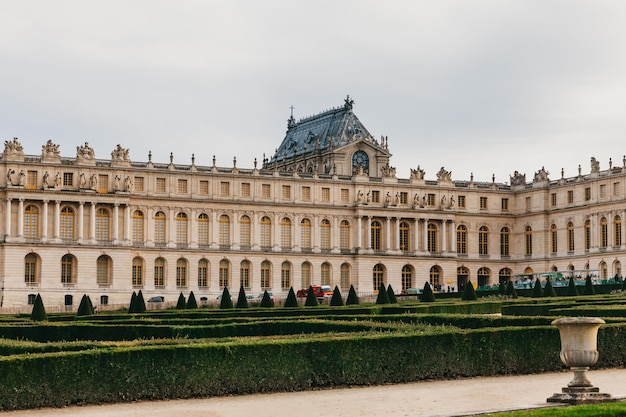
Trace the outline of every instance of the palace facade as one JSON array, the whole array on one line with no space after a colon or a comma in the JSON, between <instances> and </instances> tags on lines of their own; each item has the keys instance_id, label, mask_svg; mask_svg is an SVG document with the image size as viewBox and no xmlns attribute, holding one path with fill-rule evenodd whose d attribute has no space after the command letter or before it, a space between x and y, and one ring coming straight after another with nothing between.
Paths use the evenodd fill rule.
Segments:
<instances>
[{"instance_id":1,"label":"palace facade","mask_svg":"<svg viewBox=\"0 0 626 417\"><path fill-rule=\"evenodd\" d=\"M431 180L419 166L406 178L397 178L386 138L375 139L355 116L350 98L341 106L298 121L290 116L285 137L273 156L252 168L225 167L205 166L173 164L173 155L168 163L130 161L129 150L117 145L108 159L98 159L88 143L77 147L75 157L62 157L59 146L48 140L38 155L26 155L18 139L6 141L0 164L0 189L4 204L0 205L0 255L1 307L28 306L40 292L46 305L74 309L85 293L98 305L128 303L132 292L142 290L144 297L163 296L167 302L192 291L199 300L215 300L226 286L236 293L241 285L254 296L268 289L278 298L285 297L291 286L296 290L312 284L337 285L345 294L352 284L360 294L372 294L382 281L399 292L422 287L427 280L444 290L460 288L469 280L481 286L497 284L517 275L553 271L596 270L602 279L622 274L621 263L626 256L623 219L626 214L626 163L602 171L593 157L590 172L553 180L542 167L530 181L516 171L508 184L451 179L451 173L442 167Z\"/></svg>"}]
</instances>

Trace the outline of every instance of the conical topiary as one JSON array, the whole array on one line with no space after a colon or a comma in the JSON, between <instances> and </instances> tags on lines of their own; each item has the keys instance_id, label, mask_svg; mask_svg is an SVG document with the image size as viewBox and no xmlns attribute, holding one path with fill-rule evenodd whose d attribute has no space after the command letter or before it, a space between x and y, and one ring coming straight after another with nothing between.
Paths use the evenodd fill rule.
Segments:
<instances>
[{"instance_id":1,"label":"conical topiary","mask_svg":"<svg viewBox=\"0 0 626 417\"><path fill-rule=\"evenodd\" d=\"M89 297L85 294L84 294L81 299L77 313L77 316L84 316L93 315L94 313L93 306L91 302Z\"/></svg>"},{"instance_id":2,"label":"conical topiary","mask_svg":"<svg viewBox=\"0 0 626 417\"><path fill-rule=\"evenodd\" d=\"M378 289L378 293L376 301L376 304L390 304L390 302L388 294L385 287L384 283L381 282Z\"/></svg>"},{"instance_id":3,"label":"conical topiary","mask_svg":"<svg viewBox=\"0 0 626 417\"><path fill-rule=\"evenodd\" d=\"M352 284L349 290L348 296L346 300L346 305L358 305L359 303L359 299L355 289L354 288Z\"/></svg>"},{"instance_id":4,"label":"conical topiary","mask_svg":"<svg viewBox=\"0 0 626 417\"><path fill-rule=\"evenodd\" d=\"M472 284L470 280L468 280L464 286L464 290L462 296L462 300L469 301L477 300L477 295L473 285Z\"/></svg>"},{"instance_id":5,"label":"conical topiary","mask_svg":"<svg viewBox=\"0 0 626 417\"><path fill-rule=\"evenodd\" d=\"M397 304L398 302L393 289L391 285L389 284L387 288L387 292L390 304Z\"/></svg>"},{"instance_id":6,"label":"conical topiary","mask_svg":"<svg viewBox=\"0 0 626 417\"><path fill-rule=\"evenodd\" d=\"M533 298L539 298L543 296L543 291L540 280L541 279L537 278L534 285L533 292L531 296Z\"/></svg>"},{"instance_id":7,"label":"conical topiary","mask_svg":"<svg viewBox=\"0 0 626 417\"><path fill-rule=\"evenodd\" d=\"M550 278L547 278L546 281L545 287L543 290L543 296L546 297L556 297L556 293L553 286L552 286Z\"/></svg>"},{"instance_id":8,"label":"conical topiary","mask_svg":"<svg viewBox=\"0 0 626 417\"><path fill-rule=\"evenodd\" d=\"M291 286L287 297L284 304L284 307L299 307L296 295L292 287Z\"/></svg>"},{"instance_id":9,"label":"conical topiary","mask_svg":"<svg viewBox=\"0 0 626 417\"><path fill-rule=\"evenodd\" d=\"M194 294L192 290L187 301L186 309L197 309L198 307L198 305Z\"/></svg>"},{"instance_id":10,"label":"conical topiary","mask_svg":"<svg viewBox=\"0 0 626 417\"><path fill-rule=\"evenodd\" d=\"M512 281L508 280L505 295L514 299L518 299L518 295L513 285Z\"/></svg>"},{"instance_id":11,"label":"conical topiary","mask_svg":"<svg viewBox=\"0 0 626 417\"><path fill-rule=\"evenodd\" d=\"M47 316L43 303L42 299L39 293L38 293L35 300L31 314L30 319L33 321L47 321Z\"/></svg>"},{"instance_id":12,"label":"conical topiary","mask_svg":"<svg viewBox=\"0 0 626 417\"><path fill-rule=\"evenodd\" d=\"M136 313L137 305L137 296L136 292L133 291L131 298L128 312L129 314Z\"/></svg>"},{"instance_id":13,"label":"conical topiary","mask_svg":"<svg viewBox=\"0 0 626 417\"><path fill-rule=\"evenodd\" d=\"M312 286L309 286L308 290L307 291L307 295L305 303L305 306L318 306L319 304L317 298L314 293Z\"/></svg>"},{"instance_id":14,"label":"conical topiary","mask_svg":"<svg viewBox=\"0 0 626 417\"><path fill-rule=\"evenodd\" d=\"M498 291L499 295L504 296L506 293L506 284L503 282L502 281L499 285Z\"/></svg>"},{"instance_id":15,"label":"conical topiary","mask_svg":"<svg viewBox=\"0 0 626 417\"><path fill-rule=\"evenodd\" d=\"M588 276L585 282L584 295L595 295L595 292L592 281L591 276Z\"/></svg>"},{"instance_id":16,"label":"conical topiary","mask_svg":"<svg viewBox=\"0 0 626 417\"><path fill-rule=\"evenodd\" d=\"M344 305L340 290L339 290L338 286L335 286L332 297L330 301L330 305L333 306L342 306Z\"/></svg>"},{"instance_id":17,"label":"conical topiary","mask_svg":"<svg viewBox=\"0 0 626 417\"><path fill-rule=\"evenodd\" d=\"M224 287L221 297L219 309L231 309L233 308L233 304L229 291L227 287Z\"/></svg>"},{"instance_id":18,"label":"conical topiary","mask_svg":"<svg viewBox=\"0 0 626 417\"><path fill-rule=\"evenodd\" d=\"M424 285L422 293L420 297L420 301L425 302L433 302L435 301L435 297L430 284L427 280Z\"/></svg>"},{"instance_id":19,"label":"conical topiary","mask_svg":"<svg viewBox=\"0 0 626 417\"><path fill-rule=\"evenodd\" d=\"M274 303L271 298L267 290L265 290L263 294L262 301L261 299L260 307L265 308L267 308L274 307Z\"/></svg>"},{"instance_id":20,"label":"conical topiary","mask_svg":"<svg viewBox=\"0 0 626 417\"><path fill-rule=\"evenodd\" d=\"M571 277L570 278L569 283L567 291L567 296L577 296L579 295L575 283L573 276Z\"/></svg>"},{"instance_id":21,"label":"conical topiary","mask_svg":"<svg viewBox=\"0 0 626 417\"><path fill-rule=\"evenodd\" d=\"M186 308L186 300L182 292L179 295L177 302L176 309L181 310L182 310Z\"/></svg>"},{"instance_id":22,"label":"conical topiary","mask_svg":"<svg viewBox=\"0 0 626 417\"><path fill-rule=\"evenodd\" d=\"M245 290L243 286L240 286L240 289L238 295L236 306L236 308L248 308L249 306L246 295Z\"/></svg>"},{"instance_id":23,"label":"conical topiary","mask_svg":"<svg viewBox=\"0 0 626 417\"><path fill-rule=\"evenodd\" d=\"M146 306L144 298L141 290L137 293L136 302L136 307L137 313L142 313L146 312Z\"/></svg>"}]
</instances>

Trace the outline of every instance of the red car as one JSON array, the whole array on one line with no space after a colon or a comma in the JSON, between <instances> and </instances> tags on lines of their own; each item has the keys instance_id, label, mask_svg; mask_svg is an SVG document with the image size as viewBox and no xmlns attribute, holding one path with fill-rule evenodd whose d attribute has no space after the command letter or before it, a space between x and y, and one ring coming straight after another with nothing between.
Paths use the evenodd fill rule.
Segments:
<instances>
[{"instance_id":1,"label":"red car","mask_svg":"<svg viewBox=\"0 0 626 417\"><path fill-rule=\"evenodd\" d=\"M333 291L331 287L327 285L319 286L321 285L313 285L312 288L315 295L317 299L322 299L326 297L332 297ZM297 297L303 297L301 298L307 297L308 289L301 289L297 291Z\"/></svg>"}]
</instances>

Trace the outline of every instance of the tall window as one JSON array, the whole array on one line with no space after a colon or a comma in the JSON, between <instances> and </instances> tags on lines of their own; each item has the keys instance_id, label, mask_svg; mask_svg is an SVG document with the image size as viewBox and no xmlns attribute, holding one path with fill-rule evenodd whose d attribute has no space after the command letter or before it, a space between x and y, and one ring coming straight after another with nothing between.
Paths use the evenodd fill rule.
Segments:
<instances>
[{"instance_id":1,"label":"tall window","mask_svg":"<svg viewBox=\"0 0 626 417\"><path fill-rule=\"evenodd\" d=\"M439 267L439 266L434 265L436 266L431 267L431 268L429 272L429 280L431 287L435 288L439 288L441 284L441 271Z\"/></svg>"},{"instance_id":2,"label":"tall window","mask_svg":"<svg viewBox=\"0 0 626 417\"><path fill-rule=\"evenodd\" d=\"M261 288L264 289L270 289L271 287L271 265L269 261L263 261L261 264Z\"/></svg>"},{"instance_id":3,"label":"tall window","mask_svg":"<svg viewBox=\"0 0 626 417\"><path fill-rule=\"evenodd\" d=\"M158 288L165 286L165 260L162 258L156 258L154 265L154 286Z\"/></svg>"},{"instance_id":4,"label":"tall window","mask_svg":"<svg viewBox=\"0 0 626 417\"><path fill-rule=\"evenodd\" d=\"M108 193L109 188L108 179L108 175L104 174L99 174L98 177L97 189L99 193Z\"/></svg>"},{"instance_id":5,"label":"tall window","mask_svg":"<svg viewBox=\"0 0 626 417\"><path fill-rule=\"evenodd\" d=\"M208 195L209 193L209 181L205 180L200 180L199 183L199 194L202 195Z\"/></svg>"},{"instance_id":6,"label":"tall window","mask_svg":"<svg viewBox=\"0 0 626 417\"><path fill-rule=\"evenodd\" d=\"M409 265L405 265L402 269L401 275L402 281L402 294L406 294L408 289L413 287L413 280L412 282L413 274L413 270L411 266Z\"/></svg>"},{"instance_id":7,"label":"tall window","mask_svg":"<svg viewBox=\"0 0 626 417\"><path fill-rule=\"evenodd\" d=\"M29 170L27 171L25 188L30 189L36 189L38 180L37 181L38 173L38 172L33 170Z\"/></svg>"},{"instance_id":8,"label":"tall window","mask_svg":"<svg viewBox=\"0 0 626 417\"><path fill-rule=\"evenodd\" d=\"M500 232L500 252L501 256L510 256L510 229L507 227L503 227Z\"/></svg>"},{"instance_id":9,"label":"tall window","mask_svg":"<svg viewBox=\"0 0 626 417\"><path fill-rule=\"evenodd\" d=\"M176 215L176 243L179 245L186 245L188 242L188 218L186 213L181 212Z\"/></svg>"},{"instance_id":10,"label":"tall window","mask_svg":"<svg viewBox=\"0 0 626 417\"><path fill-rule=\"evenodd\" d=\"M324 250L330 250L331 243L331 225L329 220L323 219L321 222L320 227L321 249Z\"/></svg>"},{"instance_id":11,"label":"tall window","mask_svg":"<svg viewBox=\"0 0 626 417\"><path fill-rule=\"evenodd\" d=\"M591 244L591 225L590 220L586 220L584 224L584 230L585 246L585 250L590 250Z\"/></svg>"},{"instance_id":12,"label":"tall window","mask_svg":"<svg viewBox=\"0 0 626 417\"><path fill-rule=\"evenodd\" d=\"M301 199L304 201L311 201L311 191L310 187L306 186L303 186L301 190Z\"/></svg>"},{"instance_id":13,"label":"tall window","mask_svg":"<svg viewBox=\"0 0 626 417\"><path fill-rule=\"evenodd\" d=\"M251 245L251 222L250 218L246 215L245 215L240 218L240 245L244 248L249 248Z\"/></svg>"},{"instance_id":14,"label":"tall window","mask_svg":"<svg viewBox=\"0 0 626 417\"><path fill-rule=\"evenodd\" d=\"M139 210L134 210L132 218L132 240L135 244L144 242L144 213Z\"/></svg>"},{"instance_id":15,"label":"tall window","mask_svg":"<svg viewBox=\"0 0 626 417\"><path fill-rule=\"evenodd\" d=\"M603 216L600 221L600 244L601 248L606 248L608 245L608 228L607 219Z\"/></svg>"},{"instance_id":16,"label":"tall window","mask_svg":"<svg viewBox=\"0 0 626 417\"><path fill-rule=\"evenodd\" d=\"M282 263L281 268L281 287L283 290L288 289L292 286L291 281L291 264L286 261Z\"/></svg>"},{"instance_id":17,"label":"tall window","mask_svg":"<svg viewBox=\"0 0 626 417\"><path fill-rule=\"evenodd\" d=\"M379 289L382 283L383 285L384 283L384 266L381 264L376 264L373 268L373 287L374 291L380 290Z\"/></svg>"},{"instance_id":18,"label":"tall window","mask_svg":"<svg viewBox=\"0 0 626 417\"><path fill-rule=\"evenodd\" d=\"M248 289L250 288L250 262L247 260L243 260L240 264L240 286L245 288Z\"/></svg>"},{"instance_id":19,"label":"tall window","mask_svg":"<svg viewBox=\"0 0 626 417\"><path fill-rule=\"evenodd\" d=\"M230 245L230 218L224 214L219 217L219 245L223 248L228 248Z\"/></svg>"},{"instance_id":20,"label":"tall window","mask_svg":"<svg viewBox=\"0 0 626 417\"><path fill-rule=\"evenodd\" d=\"M75 235L74 218L75 220L73 208L69 207L62 207L60 215L60 234L61 239L66 240L70 240L74 239Z\"/></svg>"},{"instance_id":21,"label":"tall window","mask_svg":"<svg viewBox=\"0 0 626 417\"><path fill-rule=\"evenodd\" d=\"M28 239L37 239L39 236L38 228L39 220L39 212L37 207L33 205L27 205L24 209L24 221L23 225L24 229L24 237Z\"/></svg>"},{"instance_id":22,"label":"tall window","mask_svg":"<svg viewBox=\"0 0 626 417\"><path fill-rule=\"evenodd\" d=\"M165 214L161 211L160 211L155 214L154 219L154 225L155 229L154 238L155 243L160 244L164 244L166 241L166 218Z\"/></svg>"},{"instance_id":23,"label":"tall window","mask_svg":"<svg viewBox=\"0 0 626 417\"><path fill-rule=\"evenodd\" d=\"M201 288L207 288L209 285L208 273L209 269L209 265L207 260L205 259L201 259L198 263L198 287Z\"/></svg>"},{"instance_id":24,"label":"tall window","mask_svg":"<svg viewBox=\"0 0 626 417\"><path fill-rule=\"evenodd\" d=\"M479 241L479 255L488 255L489 251L488 250L488 228L485 226L481 226L479 229L479 235L478 233Z\"/></svg>"},{"instance_id":25,"label":"tall window","mask_svg":"<svg viewBox=\"0 0 626 417\"><path fill-rule=\"evenodd\" d=\"M410 228L408 222L402 221L399 225L399 247L401 251L406 252L410 250L409 242Z\"/></svg>"},{"instance_id":26,"label":"tall window","mask_svg":"<svg viewBox=\"0 0 626 417\"><path fill-rule=\"evenodd\" d=\"M614 247L618 247L621 246L622 242L622 231L621 220L620 216L615 216L614 219Z\"/></svg>"},{"instance_id":27,"label":"tall window","mask_svg":"<svg viewBox=\"0 0 626 417\"><path fill-rule=\"evenodd\" d=\"M341 289L349 289L350 285L350 265L346 263L345 263L341 265L340 270L340 285Z\"/></svg>"},{"instance_id":28,"label":"tall window","mask_svg":"<svg viewBox=\"0 0 626 417\"><path fill-rule=\"evenodd\" d=\"M437 252L438 250L437 233L437 227L434 223L429 223L427 227L427 238L428 248L427 248L429 252Z\"/></svg>"},{"instance_id":29,"label":"tall window","mask_svg":"<svg viewBox=\"0 0 626 417\"><path fill-rule=\"evenodd\" d=\"M467 254L467 227L464 225L459 225L456 232L457 234L457 253L459 254L463 254L463 255Z\"/></svg>"},{"instance_id":30,"label":"tall window","mask_svg":"<svg viewBox=\"0 0 626 417\"><path fill-rule=\"evenodd\" d=\"M109 227L110 220L109 215L109 211L103 208L99 208L96 212L96 241L108 241L110 238L109 234L110 226Z\"/></svg>"},{"instance_id":31,"label":"tall window","mask_svg":"<svg viewBox=\"0 0 626 417\"><path fill-rule=\"evenodd\" d=\"M304 262L301 266L301 272L302 288L307 288L312 284L311 280L312 270L311 264L307 262Z\"/></svg>"},{"instance_id":32,"label":"tall window","mask_svg":"<svg viewBox=\"0 0 626 417\"><path fill-rule=\"evenodd\" d=\"M267 216L261 217L260 228L260 241L261 247L266 249L271 247L271 219Z\"/></svg>"},{"instance_id":33,"label":"tall window","mask_svg":"<svg viewBox=\"0 0 626 417\"><path fill-rule=\"evenodd\" d=\"M375 220L376 221L372 221L371 226L371 248L376 251L380 251L381 249L381 224L380 222Z\"/></svg>"},{"instance_id":34,"label":"tall window","mask_svg":"<svg viewBox=\"0 0 626 417\"><path fill-rule=\"evenodd\" d=\"M132 263L132 287L143 287L144 279L144 263L143 259L139 257L134 257Z\"/></svg>"},{"instance_id":35,"label":"tall window","mask_svg":"<svg viewBox=\"0 0 626 417\"><path fill-rule=\"evenodd\" d=\"M105 255L100 255L97 260L97 267L96 272L97 278L97 282L99 286L110 286L112 281L111 276L112 269L111 266L111 258Z\"/></svg>"},{"instance_id":36,"label":"tall window","mask_svg":"<svg viewBox=\"0 0 626 417\"><path fill-rule=\"evenodd\" d=\"M241 196L244 197L250 197L251 193L251 188L250 183L242 183L241 186Z\"/></svg>"},{"instance_id":37,"label":"tall window","mask_svg":"<svg viewBox=\"0 0 626 417\"><path fill-rule=\"evenodd\" d=\"M73 284L74 282L73 278L74 274L74 257L69 254L65 254L61 259L61 280L62 284Z\"/></svg>"},{"instance_id":38,"label":"tall window","mask_svg":"<svg viewBox=\"0 0 626 417\"><path fill-rule=\"evenodd\" d=\"M551 252L554 254L558 252L557 229L556 225L552 224L550 227L550 232Z\"/></svg>"},{"instance_id":39,"label":"tall window","mask_svg":"<svg viewBox=\"0 0 626 417\"><path fill-rule=\"evenodd\" d=\"M39 282L38 275L38 267L37 269L38 262L38 257L34 253L30 253L25 256L24 261L25 272L24 276L24 280L26 284L35 284Z\"/></svg>"},{"instance_id":40,"label":"tall window","mask_svg":"<svg viewBox=\"0 0 626 417\"><path fill-rule=\"evenodd\" d=\"M198 245L203 246L209 246L209 217L207 213L202 213L198 215L197 222L197 233Z\"/></svg>"},{"instance_id":41,"label":"tall window","mask_svg":"<svg viewBox=\"0 0 626 417\"><path fill-rule=\"evenodd\" d=\"M143 192L145 188L144 183L144 177L134 177L134 191L139 192Z\"/></svg>"},{"instance_id":42,"label":"tall window","mask_svg":"<svg viewBox=\"0 0 626 417\"><path fill-rule=\"evenodd\" d=\"M187 261L181 258L177 260L176 267L176 284L177 288L186 288L188 280L187 279Z\"/></svg>"},{"instance_id":43,"label":"tall window","mask_svg":"<svg viewBox=\"0 0 626 417\"><path fill-rule=\"evenodd\" d=\"M568 252L574 252L575 248L574 229L574 225L572 222L568 222L567 227L567 232L568 248Z\"/></svg>"},{"instance_id":44,"label":"tall window","mask_svg":"<svg viewBox=\"0 0 626 417\"><path fill-rule=\"evenodd\" d=\"M291 240L291 220L285 216L281 221L281 246L283 250L291 249L292 245Z\"/></svg>"},{"instance_id":45,"label":"tall window","mask_svg":"<svg viewBox=\"0 0 626 417\"><path fill-rule=\"evenodd\" d=\"M331 285L331 268L329 263L325 262L321 265L320 273L320 277L321 285Z\"/></svg>"},{"instance_id":46,"label":"tall window","mask_svg":"<svg viewBox=\"0 0 626 417\"><path fill-rule=\"evenodd\" d=\"M512 271L508 268L502 268L499 272L499 283L506 283L511 280Z\"/></svg>"},{"instance_id":47,"label":"tall window","mask_svg":"<svg viewBox=\"0 0 626 417\"><path fill-rule=\"evenodd\" d=\"M533 251L532 238L532 229L530 226L526 226L525 229L524 235L525 241L525 255L527 256L531 256Z\"/></svg>"},{"instance_id":48,"label":"tall window","mask_svg":"<svg viewBox=\"0 0 626 417\"><path fill-rule=\"evenodd\" d=\"M350 250L350 223L346 220L342 220L340 224L340 249L344 251Z\"/></svg>"},{"instance_id":49,"label":"tall window","mask_svg":"<svg viewBox=\"0 0 626 417\"><path fill-rule=\"evenodd\" d=\"M330 200L330 188L322 187L321 192L321 201L325 202L329 202Z\"/></svg>"},{"instance_id":50,"label":"tall window","mask_svg":"<svg viewBox=\"0 0 626 417\"><path fill-rule=\"evenodd\" d=\"M219 286L222 290L225 287L229 287L230 279L230 264L228 260L224 259L220 261L219 268Z\"/></svg>"},{"instance_id":51,"label":"tall window","mask_svg":"<svg viewBox=\"0 0 626 417\"><path fill-rule=\"evenodd\" d=\"M478 286L481 287L490 285L490 271L487 267L483 267L479 269L477 274Z\"/></svg>"},{"instance_id":52,"label":"tall window","mask_svg":"<svg viewBox=\"0 0 626 417\"><path fill-rule=\"evenodd\" d=\"M305 218L301 222L301 241L302 249L311 249L312 246L311 241L311 224L310 220Z\"/></svg>"}]
</instances>

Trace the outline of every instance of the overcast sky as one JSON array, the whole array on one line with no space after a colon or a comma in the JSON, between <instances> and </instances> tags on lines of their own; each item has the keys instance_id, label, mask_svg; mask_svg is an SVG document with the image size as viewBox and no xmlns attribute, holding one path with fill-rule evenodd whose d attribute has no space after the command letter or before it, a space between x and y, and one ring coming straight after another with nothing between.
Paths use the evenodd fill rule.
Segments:
<instances>
[{"instance_id":1,"label":"overcast sky","mask_svg":"<svg viewBox=\"0 0 626 417\"><path fill-rule=\"evenodd\" d=\"M517 169L530 180L543 165L553 179L577 175L579 163L584 174L590 172L590 157L595 155L604 171L612 157L614 166L621 166L626 142L626 1L502 1L412 1L384 0L277 1L237 0L213 1L21 1L0 0L0 140L18 137L28 154L38 154L48 138L60 145L62 156L75 157L77 146L89 141L99 159L108 159L117 143L129 149L133 161L146 161L151 150L154 162L168 162L172 151L175 163L189 164L194 152L197 165L211 165L214 154L218 165L229 167L236 155L239 168L252 168L254 159L272 155L284 137L292 104L296 120L342 104L348 93L354 100L354 113L375 137L387 136L398 178L408 178L410 168L423 167L431 180L442 165L452 173L452 180L467 180L473 171L475 181L509 182L509 176Z\"/></svg>"}]
</instances>

